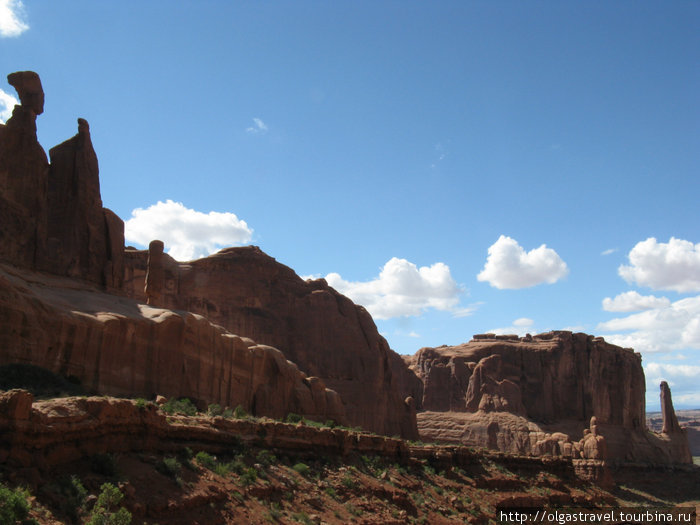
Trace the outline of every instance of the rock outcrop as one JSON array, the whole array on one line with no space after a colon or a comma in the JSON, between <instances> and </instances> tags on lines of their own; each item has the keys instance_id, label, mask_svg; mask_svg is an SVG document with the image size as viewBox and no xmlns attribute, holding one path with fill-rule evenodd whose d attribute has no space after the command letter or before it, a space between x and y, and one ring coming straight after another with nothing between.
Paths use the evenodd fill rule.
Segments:
<instances>
[{"instance_id":1,"label":"rock outcrop","mask_svg":"<svg viewBox=\"0 0 700 525\"><path fill-rule=\"evenodd\" d=\"M110 211L103 209L100 190L98 160L92 145L88 122L78 118L78 134L49 151L50 163L48 201L48 249L51 262L47 267L52 273L85 279L112 289L118 289L122 286L124 237L122 221Z\"/></svg>"},{"instance_id":2,"label":"rock outcrop","mask_svg":"<svg viewBox=\"0 0 700 525\"><path fill-rule=\"evenodd\" d=\"M22 105L15 106L12 116L0 130L0 260L26 268L87 280L113 290L121 288L123 278L124 222L108 209L103 208L100 194L98 162L91 142L88 122L78 118L78 135L50 150L51 164L36 137L36 118L44 110L44 94L39 77L35 72L25 71L8 75L8 80L17 90Z\"/></svg>"},{"instance_id":3,"label":"rock outcrop","mask_svg":"<svg viewBox=\"0 0 700 525\"><path fill-rule=\"evenodd\" d=\"M410 366L424 382L423 406L426 411L417 415L420 433L423 438L464 443L520 454L546 454L591 459L687 463L689 456L680 444L684 439L648 433L645 424L645 382L640 355L585 334L561 331L522 338L515 336L477 335L471 342L453 347L425 348L412 357Z\"/></svg>"},{"instance_id":4,"label":"rock outcrop","mask_svg":"<svg viewBox=\"0 0 700 525\"><path fill-rule=\"evenodd\" d=\"M179 264L166 254L160 255L153 243L149 251L127 250L125 289L130 296L140 301L159 306L198 313L231 331L279 349L292 361L309 374L321 378L327 386L341 395L350 424L383 434L416 439L415 410L400 393L392 370L406 366L389 348L385 339L381 336L368 312L328 286L325 280L303 281L295 272L253 246L225 249L209 257Z\"/></svg>"},{"instance_id":5,"label":"rock outcrop","mask_svg":"<svg viewBox=\"0 0 700 525\"><path fill-rule=\"evenodd\" d=\"M17 72L8 76L9 83L17 89L22 104L15 106L11 117L4 125L0 124L0 225L0 260L30 268L43 268L46 254L48 177L49 166L46 154L38 142L36 132L36 117L43 112L44 95L38 75L31 72Z\"/></svg>"}]
</instances>

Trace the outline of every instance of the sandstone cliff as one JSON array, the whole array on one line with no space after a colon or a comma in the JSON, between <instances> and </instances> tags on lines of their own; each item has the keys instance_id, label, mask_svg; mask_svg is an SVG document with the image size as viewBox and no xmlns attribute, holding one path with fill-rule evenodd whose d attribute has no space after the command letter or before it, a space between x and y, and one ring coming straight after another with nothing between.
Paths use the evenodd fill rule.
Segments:
<instances>
[{"instance_id":1,"label":"sandstone cliff","mask_svg":"<svg viewBox=\"0 0 700 525\"><path fill-rule=\"evenodd\" d=\"M252 413L280 418L291 412L304 414L313 419L346 422L342 402L336 392L326 388L320 379L306 376L278 350L235 335L199 315L149 307L127 298L106 293L84 282L21 270L8 265L0 265L0 363L23 363L41 366L64 376L77 378L87 390L106 394L148 397L158 394L189 397L204 403L216 403L233 407L240 404Z\"/></svg>"},{"instance_id":2,"label":"sandstone cliff","mask_svg":"<svg viewBox=\"0 0 700 525\"><path fill-rule=\"evenodd\" d=\"M303 281L295 272L253 246L227 249L208 257L185 263L178 263L166 254L160 255L159 247L151 243L151 261L159 261L160 269L148 264L147 251L127 250L125 288L128 294L137 300L198 313L234 332L279 349L303 370L322 379L328 387L338 392L343 400L349 424L387 435L398 435L411 439L417 438L415 410L400 394L394 372L406 365L395 366L397 357L380 334L368 312L328 286L325 280ZM146 272L150 273L146 292Z\"/></svg>"},{"instance_id":3,"label":"sandstone cliff","mask_svg":"<svg viewBox=\"0 0 700 525\"><path fill-rule=\"evenodd\" d=\"M422 405L425 411L418 414L419 431L424 438L461 442L517 453L547 454L604 458L617 460L688 463L689 457L685 435L679 430L652 436L645 427L645 383L640 355L585 334L560 331L530 337L478 335L471 342L458 346L421 349L409 362L424 384Z\"/></svg>"}]
</instances>

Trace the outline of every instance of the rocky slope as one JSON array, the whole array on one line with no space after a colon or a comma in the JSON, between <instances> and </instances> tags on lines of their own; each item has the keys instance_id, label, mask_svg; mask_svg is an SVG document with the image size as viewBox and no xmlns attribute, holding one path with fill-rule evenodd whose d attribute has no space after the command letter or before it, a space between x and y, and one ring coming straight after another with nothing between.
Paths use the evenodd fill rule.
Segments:
<instances>
[{"instance_id":1,"label":"rocky slope","mask_svg":"<svg viewBox=\"0 0 700 525\"><path fill-rule=\"evenodd\" d=\"M166 415L153 405L112 398L69 398L35 402L27 391L15 390L0 394L0 470L11 482L27 485L36 496L35 515L43 523L63 522L70 514L88 512L72 507L76 502L70 473L92 492L105 480L117 484L126 496L124 503L138 523L263 523L271 518L279 522L341 523L353 520L362 523L486 523L501 508L517 506L612 504L615 498L590 481L610 481L610 474L601 462L543 458L511 457L453 446L411 445L402 440L336 428L318 428L300 424L287 424L267 419L225 419L221 417Z\"/></svg>"},{"instance_id":2,"label":"rocky slope","mask_svg":"<svg viewBox=\"0 0 700 525\"><path fill-rule=\"evenodd\" d=\"M487 447L515 453L551 454L578 457L605 457L615 460L689 463L690 459L685 432L672 422L660 435L650 435L645 426L645 384L640 355L585 334L566 332L552 332L531 337L478 335L470 342L459 346L421 349L410 361L411 368L423 382L424 390L421 404L425 412L417 414L421 436ZM663 401L669 422L675 419L668 387Z\"/></svg>"}]
</instances>

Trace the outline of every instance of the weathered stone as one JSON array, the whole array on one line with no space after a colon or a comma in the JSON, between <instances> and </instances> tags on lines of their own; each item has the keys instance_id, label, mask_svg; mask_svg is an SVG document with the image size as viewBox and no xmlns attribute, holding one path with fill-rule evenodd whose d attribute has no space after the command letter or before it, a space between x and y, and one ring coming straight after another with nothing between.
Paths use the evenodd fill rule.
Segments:
<instances>
[{"instance_id":1,"label":"weathered stone","mask_svg":"<svg viewBox=\"0 0 700 525\"><path fill-rule=\"evenodd\" d=\"M44 275L0 264L0 364L23 363L37 365L62 375L76 377L86 390L108 394L152 398L156 393L170 397L189 397L204 404L215 403L231 407L240 405L254 414L280 418L293 412L324 421L330 419L346 424L342 402L335 392L328 390L322 381L306 382L306 376L276 348L252 344L195 314L155 308L101 291L89 284L65 277Z\"/></svg>"},{"instance_id":2,"label":"weathered stone","mask_svg":"<svg viewBox=\"0 0 700 525\"><path fill-rule=\"evenodd\" d=\"M8 83L16 89L22 106L32 111L36 115L43 114L45 97L39 75L32 71L22 71L9 74L7 77Z\"/></svg>"},{"instance_id":3,"label":"weathered stone","mask_svg":"<svg viewBox=\"0 0 700 525\"><path fill-rule=\"evenodd\" d=\"M163 292L165 278L163 261L164 243L159 240L154 240L150 242L148 252L147 271L145 279L145 285L144 290L146 297L146 303L149 305L158 305Z\"/></svg>"},{"instance_id":4,"label":"weathered stone","mask_svg":"<svg viewBox=\"0 0 700 525\"><path fill-rule=\"evenodd\" d=\"M454 347L424 348L408 360L409 368L424 380L423 408L432 412L418 413L417 418L422 439L447 441L491 448L517 454L555 454L569 457L651 462L661 464L690 462L685 434L678 434L678 439L652 435L644 428L645 382L639 354L607 343L601 338L567 332L552 332L516 340L477 336L469 343ZM567 444L570 436L582 436L582 440Z\"/></svg>"},{"instance_id":5,"label":"weathered stone","mask_svg":"<svg viewBox=\"0 0 700 525\"><path fill-rule=\"evenodd\" d=\"M383 434L417 438L414 416L403 400L410 394L400 395L393 369L406 370L405 366L389 348L367 311L329 287L324 280L303 281L289 268L279 263L256 247L227 248L210 257L179 264L164 254L164 284L160 300L166 307L198 313L233 332L281 350L287 359L295 363L310 376L318 377L342 398L350 424ZM145 301L144 284L147 252L127 251L126 292L138 300Z\"/></svg>"},{"instance_id":6,"label":"weathered stone","mask_svg":"<svg viewBox=\"0 0 700 525\"><path fill-rule=\"evenodd\" d=\"M4 125L0 124L0 225L0 260L30 268L41 267L46 255L48 171L48 163L45 151L38 142L36 134L36 117L43 109L43 94L37 74L29 72L21 72L9 75L10 83L15 85L24 105L15 106L12 117Z\"/></svg>"},{"instance_id":7,"label":"weathered stone","mask_svg":"<svg viewBox=\"0 0 700 525\"><path fill-rule=\"evenodd\" d=\"M663 423L663 426L661 432L667 434L679 432L681 429L676 416L673 406L671 392L667 382L663 380L660 384L660 399Z\"/></svg>"}]
</instances>

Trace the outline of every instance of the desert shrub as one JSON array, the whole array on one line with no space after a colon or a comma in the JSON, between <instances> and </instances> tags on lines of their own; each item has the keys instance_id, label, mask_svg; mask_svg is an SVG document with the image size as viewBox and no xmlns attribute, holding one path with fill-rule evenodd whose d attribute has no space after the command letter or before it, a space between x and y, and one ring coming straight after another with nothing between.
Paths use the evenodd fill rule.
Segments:
<instances>
[{"instance_id":1,"label":"desert shrub","mask_svg":"<svg viewBox=\"0 0 700 525\"><path fill-rule=\"evenodd\" d=\"M276 456L269 451L264 449L258 453L256 457L256 461L266 467L271 465L277 461Z\"/></svg>"},{"instance_id":2,"label":"desert shrub","mask_svg":"<svg viewBox=\"0 0 700 525\"><path fill-rule=\"evenodd\" d=\"M30 507L27 499L29 495L25 490L17 488L12 489L0 484L0 523L4 524L13 525L18 522L24 523L29 513Z\"/></svg>"},{"instance_id":3,"label":"desert shrub","mask_svg":"<svg viewBox=\"0 0 700 525\"><path fill-rule=\"evenodd\" d=\"M208 407L207 411L207 415L211 417L222 416L224 411L223 411L222 407L218 404L210 404Z\"/></svg>"},{"instance_id":4,"label":"desert shrub","mask_svg":"<svg viewBox=\"0 0 700 525\"><path fill-rule=\"evenodd\" d=\"M233 411L233 417L239 419L244 419L249 417L249 415L245 409L239 404Z\"/></svg>"},{"instance_id":5,"label":"desert shrub","mask_svg":"<svg viewBox=\"0 0 700 525\"><path fill-rule=\"evenodd\" d=\"M286 416L285 421L288 423L298 423L304 419L301 415L294 413L290 413Z\"/></svg>"},{"instance_id":6,"label":"desert shrub","mask_svg":"<svg viewBox=\"0 0 700 525\"><path fill-rule=\"evenodd\" d=\"M301 463L297 463L291 468L298 473L303 476L307 476L311 473L309 466L305 464L300 462Z\"/></svg>"},{"instance_id":7,"label":"desert shrub","mask_svg":"<svg viewBox=\"0 0 700 525\"><path fill-rule=\"evenodd\" d=\"M334 488L332 487L326 487L324 490L327 495L335 499L337 496L337 494Z\"/></svg>"},{"instance_id":8,"label":"desert shrub","mask_svg":"<svg viewBox=\"0 0 700 525\"><path fill-rule=\"evenodd\" d=\"M241 485L247 486L253 484L257 480L258 476L257 470L253 467L245 469L240 478Z\"/></svg>"},{"instance_id":9,"label":"desert shrub","mask_svg":"<svg viewBox=\"0 0 700 525\"><path fill-rule=\"evenodd\" d=\"M297 513L293 513L292 518L296 521L305 525L312 525L313 522L311 520L308 515L304 512L301 512Z\"/></svg>"},{"instance_id":10,"label":"desert shrub","mask_svg":"<svg viewBox=\"0 0 700 525\"><path fill-rule=\"evenodd\" d=\"M185 398L179 399L179 400L170 398L165 404L160 407L165 412L169 414L180 414L188 416L194 416L198 413L196 407L189 398Z\"/></svg>"},{"instance_id":11,"label":"desert shrub","mask_svg":"<svg viewBox=\"0 0 700 525\"><path fill-rule=\"evenodd\" d=\"M349 474L345 474L342 479L341 482L344 487L348 489L352 489L356 488L356 483L353 479Z\"/></svg>"},{"instance_id":12,"label":"desert shrub","mask_svg":"<svg viewBox=\"0 0 700 525\"><path fill-rule=\"evenodd\" d=\"M123 495L117 487L110 483L105 483L100 487L101 491L99 495L88 520L86 525L130 525L132 520L131 513L124 508L117 508L123 499Z\"/></svg>"},{"instance_id":13,"label":"desert shrub","mask_svg":"<svg viewBox=\"0 0 700 525\"><path fill-rule=\"evenodd\" d=\"M214 470L216 466L216 458L210 454L204 451L201 451L196 454L195 458L197 463L202 466L210 470Z\"/></svg>"},{"instance_id":14,"label":"desert shrub","mask_svg":"<svg viewBox=\"0 0 700 525\"><path fill-rule=\"evenodd\" d=\"M162 474L172 478L176 478L179 474L182 468L181 463L174 457L166 457L156 464L156 470Z\"/></svg>"}]
</instances>

